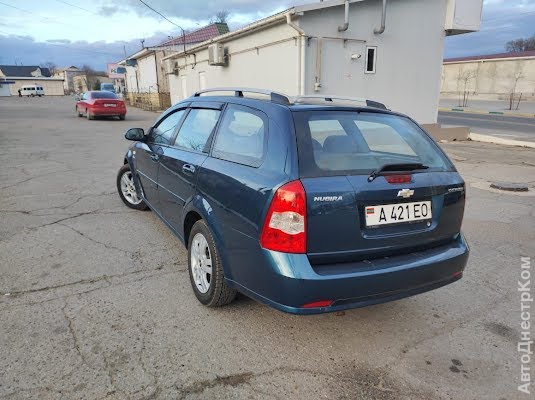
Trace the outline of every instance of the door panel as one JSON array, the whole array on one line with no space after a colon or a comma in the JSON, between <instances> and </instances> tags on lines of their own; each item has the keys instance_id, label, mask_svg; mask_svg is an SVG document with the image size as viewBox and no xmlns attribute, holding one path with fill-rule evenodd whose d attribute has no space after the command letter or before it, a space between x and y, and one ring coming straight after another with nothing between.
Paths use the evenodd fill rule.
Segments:
<instances>
[{"instance_id":1,"label":"door panel","mask_svg":"<svg viewBox=\"0 0 535 400\"><path fill-rule=\"evenodd\" d=\"M194 195L196 191L196 181L199 169L206 159L208 151L207 144L218 121L220 110L195 108L190 110L181 126L172 146L167 146L164 150L158 177L160 187L159 192L160 212L164 219L182 236L183 228L182 223L184 206Z\"/></svg>"},{"instance_id":2,"label":"door panel","mask_svg":"<svg viewBox=\"0 0 535 400\"><path fill-rule=\"evenodd\" d=\"M163 154L163 149L161 145L152 143L147 144L142 143L137 147L135 156L136 164L136 171L144 196L153 208L158 208L158 198L157 193L158 187L157 183L159 162L160 155Z\"/></svg>"},{"instance_id":3,"label":"door panel","mask_svg":"<svg viewBox=\"0 0 535 400\"><path fill-rule=\"evenodd\" d=\"M158 183L159 167L161 159L164 154L164 149L172 140L176 132L177 127L185 114L185 109L174 111L158 121L156 125L149 132L147 144L141 143L136 154L136 167L144 195L152 208L160 212L160 208L158 194Z\"/></svg>"}]
</instances>

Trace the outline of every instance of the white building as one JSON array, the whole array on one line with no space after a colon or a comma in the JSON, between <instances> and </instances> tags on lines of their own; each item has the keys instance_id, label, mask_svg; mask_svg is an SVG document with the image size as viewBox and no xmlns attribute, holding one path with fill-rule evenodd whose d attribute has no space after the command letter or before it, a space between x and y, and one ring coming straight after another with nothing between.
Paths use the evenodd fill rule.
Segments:
<instances>
[{"instance_id":1,"label":"white building","mask_svg":"<svg viewBox=\"0 0 535 400\"><path fill-rule=\"evenodd\" d=\"M332 94L373 99L383 102L391 109L409 114L421 123L436 123L441 80L444 37L479 30L483 0L331 0L295 7L256 22L236 31L219 36L179 53L164 58L168 71L171 99L173 104L202 88L229 86L256 87L284 92L291 95Z\"/></svg>"}]
</instances>

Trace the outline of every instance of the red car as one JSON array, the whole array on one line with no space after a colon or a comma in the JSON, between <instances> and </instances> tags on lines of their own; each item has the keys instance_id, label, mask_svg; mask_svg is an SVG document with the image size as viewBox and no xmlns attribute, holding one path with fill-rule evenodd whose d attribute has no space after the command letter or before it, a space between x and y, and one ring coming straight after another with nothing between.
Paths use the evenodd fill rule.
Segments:
<instances>
[{"instance_id":1,"label":"red car","mask_svg":"<svg viewBox=\"0 0 535 400\"><path fill-rule=\"evenodd\" d=\"M90 120L100 116L104 116L111 117L116 116L123 120L125 119L126 112L126 107L124 101L119 99L116 94L108 91L88 91L82 95L81 99L76 104L75 110L78 116L81 117L85 115Z\"/></svg>"}]
</instances>

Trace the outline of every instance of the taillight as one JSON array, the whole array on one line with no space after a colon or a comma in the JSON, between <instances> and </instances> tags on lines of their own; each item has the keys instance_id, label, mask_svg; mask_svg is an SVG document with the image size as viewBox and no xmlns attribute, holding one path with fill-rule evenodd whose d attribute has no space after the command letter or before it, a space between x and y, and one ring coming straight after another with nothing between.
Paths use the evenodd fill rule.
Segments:
<instances>
[{"instance_id":1,"label":"taillight","mask_svg":"<svg viewBox=\"0 0 535 400\"><path fill-rule=\"evenodd\" d=\"M410 174L397 174L395 175L386 175L384 176L386 181L391 184L397 184L410 183L412 178Z\"/></svg>"},{"instance_id":2,"label":"taillight","mask_svg":"<svg viewBox=\"0 0 535 400\"><path fill-rule=\"evenodd\" d=\"M271 202L265 219L260 238L260 243L263 248L276 251L290 253L306 253L306 195L303 186L299 180L295 180L284 185L277 190Z\"/></svg>"}]
</instances>

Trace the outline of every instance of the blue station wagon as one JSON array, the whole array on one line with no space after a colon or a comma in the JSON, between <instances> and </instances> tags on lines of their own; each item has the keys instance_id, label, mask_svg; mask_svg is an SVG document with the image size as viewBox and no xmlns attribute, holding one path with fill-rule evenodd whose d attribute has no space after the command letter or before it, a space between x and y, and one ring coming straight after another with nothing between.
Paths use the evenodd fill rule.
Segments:
<instances>
[{"instance_id":1,"label":"blue station wagon","mask_svg":"<svg viewBox=\"0 0 535 400\"><path fill-rule=\"evenodd\" d=\"M117 177L119 195L127 206L140 210L150 208L187 247L190 281L197 299L206 306L221 306L232 301L239 292L282 311L298 314L329 312L395 300L441 287L461 278L470 251L461 230L465 201L465 183L443 151L417 123L407 116L387 110L383 104L368 100L315 96L291 97L259 89L219 88L198 92L164 112L146 133L140 128L129 129L124 137L135 142L128 151Z\"/></svg>"}]
</instances>

